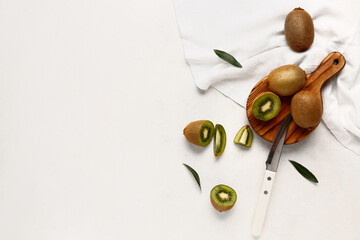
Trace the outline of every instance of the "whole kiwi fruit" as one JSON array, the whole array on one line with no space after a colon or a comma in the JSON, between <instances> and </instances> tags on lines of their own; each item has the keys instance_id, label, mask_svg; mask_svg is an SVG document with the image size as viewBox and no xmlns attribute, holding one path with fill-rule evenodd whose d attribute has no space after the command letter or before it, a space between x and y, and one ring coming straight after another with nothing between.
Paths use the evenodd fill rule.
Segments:
<instances>
[{"instance_id":1,"label":"whole kiwi fruit","mask_svg":"<svg viewBox=\"0 0 360 240\"><path fill-rule=\"evenodd\" d=\"M184 128L183 133L185 137L189 142L198 146L206 147L211 141L214 133L214 126L212 122L208 120L197 120L199 121L194 121L190 123Z\"/></svg>"},{"instance_id":2,"label":"whole kiwi fruit","mask_svg":"<svg viewBox=\"0 0 360 240\"><path fill-rule=\"evenodd\" d=\"M291 104L290 108L291 114L295 123L302 128L311 129L319 124L321 120L323 111L322 102L319 96L312 92L304 90L297 93L292 97Z\"/></svg>"},{"instance_id":3,"label":"whole kiwi fruit","mask_svg":"<svg viewBox=\"0 0 360 240\"><path fill-rule=\"evenodd\" d=\"M296 8L287 15L284 26L284 31L286 40L289 46L295 51L301 52L307 50L312 44L314 40L314 26L313 21L310 15L303 9L299 7L300 8Z\"/></svg>"},{"instance_id":4,"label":"whole kiwi fruit","mask_svg":"<svg viewBox=\"0 0 360 240\"><path fill-rule=\"evenodd\" d=\"M304 87L306 80L306 75L304 70L299 67L295 65L284 65L272 70L268 76L268 86L270 90L281 96L289 96L299 91Z\"/></svg>"}]
</instances>

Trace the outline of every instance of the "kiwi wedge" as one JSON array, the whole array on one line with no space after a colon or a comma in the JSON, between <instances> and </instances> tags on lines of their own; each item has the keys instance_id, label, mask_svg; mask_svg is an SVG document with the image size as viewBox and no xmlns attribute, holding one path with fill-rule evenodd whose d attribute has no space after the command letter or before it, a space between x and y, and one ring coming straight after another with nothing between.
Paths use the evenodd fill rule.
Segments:
<instances>
[{"instance_id":1,"label":"kiwi wedge","mask_svg":"<svg viewBox=\"0 0 360 240\"><path fill-rule=\"evenodd\" d=\"M215 157L219 157L223 152L225 148L226 144L226 134L225 130L223 126L219 124L216 124L214 130L214 139L213 148Z\"/></svg>"},{"instance_id":2,"label":"kiwi wedge","mask_svg":"<svg viewBox=\"0 0 360 240\"><path fill-rule=\"evenodd\" d=\"M250 148L252 144L253 137L253 133L249 125L245 125L239 130L234 139L234 143Z\"/></svg>"},{"instance_id":3,"label":"kiwi wedge","mask_svg":"<svg viewBox=\"0 0 360 240\"><path fill-rule=\"evenodd\" d=\"M252 112L255 118L256 118L263 121L267 121L272 119L277 116L280 111L281 103L280 98L275 94L271 92L265 92L256 97L252 105Z\"/></svg>"},{"instance_id":4,"label":"kiwi wedge","mask_svg":"<svg viewBox=\"0 0 360 240\"><path fill-rule=\"evenodd\" d=\"M198 146L206 147L211 141L213 137L214 131L214 126L212 122L208 120L197 120L199 121L194 121L190 123L184 128L183 133L185 137L189 142Z\"/></svg>"},{"instance_id":5,"label":"kiwi wedge","mask_svg":"<svg viewBox=\"0 0 360 240\"><path fill-rule=\"evenodd\" d=\"M210 197L211 203L215 209L221 212L230 210L234 205L236 203L237 197L235 190L230 187L226 185L221 184L216 186L211 190Z\"/></svg>"}]
</instances>

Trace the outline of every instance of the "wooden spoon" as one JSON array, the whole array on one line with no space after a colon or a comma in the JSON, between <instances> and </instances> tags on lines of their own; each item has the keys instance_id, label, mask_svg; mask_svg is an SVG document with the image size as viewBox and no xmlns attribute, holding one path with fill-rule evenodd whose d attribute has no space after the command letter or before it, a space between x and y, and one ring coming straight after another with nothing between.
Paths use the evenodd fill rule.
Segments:
<instances>
[{"instance_id":1,"label":"wooden spoon","mask_svg":"<svg viewBox=\"0 0 360 240\"><path fill-rule=\"evenodd\" d=\"M279 114L274 118L268 121L263 121L256 119L252 113L251 107L254 100L258 95L269 90L268 85L267 75L255 85L250 94L247 101L246 107L248 120L254 131L263 138L271 142L274 140L276 133L282 122L290 112L290 105L292 96L284 97L280 97L281 101L281 109ZM307 90L313 92L320 98L322 103L321 89L324 83L338 72L344 67L346 62L344 56L337 52L332 52L322 61L315 71L307 75L306 84L302 90ZM309 136L317 127L312 128L311 130L299 127L294 121L291 120L285 140L285 144L290 144L298 142Z\"/></svg>"}]
</instances>

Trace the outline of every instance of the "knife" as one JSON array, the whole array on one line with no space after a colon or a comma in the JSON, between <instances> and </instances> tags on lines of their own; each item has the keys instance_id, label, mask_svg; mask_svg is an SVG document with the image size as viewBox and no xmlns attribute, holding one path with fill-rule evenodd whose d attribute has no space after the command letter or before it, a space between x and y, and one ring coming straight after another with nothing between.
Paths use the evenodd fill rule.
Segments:
<instances>
[{"instance_id":1,"label":"knife","mask_svg":"<svg viewBox=\"0 0 360 240\"><path fill-rule=\"evenodd\" d=\"M278 167L281 155L282 149L284 144L287 131L292 118L290 113L283 121L276 135L269 153L266 163L266 169L263 182L257 204L254 218L252 228L252 234L255 236L260 236L263 226L266 215L267 210L273 184Z\"/></svg>"}]
</instances>

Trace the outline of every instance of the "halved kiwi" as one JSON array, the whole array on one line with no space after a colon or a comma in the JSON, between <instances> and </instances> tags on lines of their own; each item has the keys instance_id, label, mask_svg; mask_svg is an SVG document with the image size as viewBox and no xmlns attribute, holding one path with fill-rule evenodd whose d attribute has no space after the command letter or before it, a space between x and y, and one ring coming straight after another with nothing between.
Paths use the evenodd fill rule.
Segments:
<instances>
[{"instance_id":1,"label":"halved kiwi","mask_svg":"<svg viewBox=\"0 0 360 240\"><path fill-rule=\"evenodd\" d=\"M280 111L281 102L279 97L275 94L271 92L265 92L256 97L252 105L252 112L255 118L256 118L263 121L267 121L277 116Z\"/></svg>"},{"instance_id":2,"label":"halved kiwi","mask_svg":"<svg viewBox=\"0 0 360 240\"><path fill-rule=\"evenodd\" d=\"M215 209L221 212L230 210L234 205L236 203L237 197L235 190L230 187L226 185L221 184L216 186L211 190L210 197L210 199L212 204Z\"/></svg>"},{"instance_id":3,"label":"halved kiwi","mask_svg":"<svg viewBox=\"0 0 360 240\"><path fill-rule=\"evenodd\" d=\"M239 144L243 146L249 147L250 148L252 144L253 137L253 133L249 125L245 125L239 130L234 139L234 143Z\"/></svg>"},{"instance_id":4,"label":"halved kiwi","mask_svg":"<svg viewBox=\"0 0 360 240\"><path fill-rule=\"evenodd\" d=\"M184 127L183 133L186 139L191 143L200 146L204 147L208 145L211 141L213 137L214 131L214 126L212 122L208 120L200 120L189 123L185 128Z\"/></svg>"},{"instance_id":5,"label":"halved kiwi","mask_svg":"<svg viewBox=\"0 0 360 240\"><path fill-rule=\"evenodd\" d=\"M215 157L219 157L223 152L225 148L226 144L226 134L225 130L222 125L218 124L215 125L214 134L214 139L213 148Z\"/></svg>"}]
</instances>

